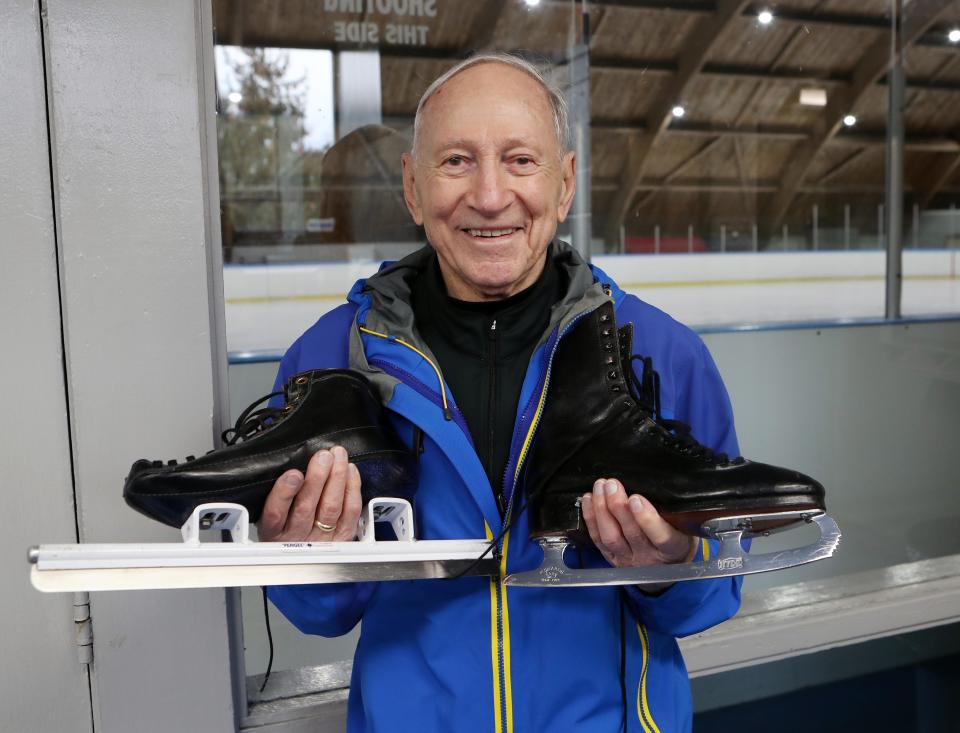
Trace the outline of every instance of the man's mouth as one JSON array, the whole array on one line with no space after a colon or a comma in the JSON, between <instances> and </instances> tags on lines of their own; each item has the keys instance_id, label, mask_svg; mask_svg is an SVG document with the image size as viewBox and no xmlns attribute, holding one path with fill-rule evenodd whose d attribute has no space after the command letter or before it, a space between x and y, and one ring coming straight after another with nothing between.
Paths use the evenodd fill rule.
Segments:
<instances>
[{"instance_id":1,"label":"man's mouth","mask_svg":"<svg viewBox=\"0 0 960 733\"><path fill-rule=\"evenodd\" d=\"M521 227L507 227L503 228L464 228L463 231L474 237L487 238L492 238L508 236L515 232L520 231Z\"/></svg>"}]
</instances>

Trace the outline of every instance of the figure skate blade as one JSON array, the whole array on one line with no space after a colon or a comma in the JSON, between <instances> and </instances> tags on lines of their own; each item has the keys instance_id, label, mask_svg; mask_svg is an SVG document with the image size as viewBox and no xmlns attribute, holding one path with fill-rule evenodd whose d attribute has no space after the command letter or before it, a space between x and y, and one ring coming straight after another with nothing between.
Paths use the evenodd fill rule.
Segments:
<instances>
[{"instance_id":1,"label":"figure skate blade","mask_svg":"<svg viewBox=\"0 0 960 733\"><path fill-rule=\"evenodd\" d=\"M704 525L703 533L721 540L720 551L708 560L698 562L630 568L594 568L586 569L570 568L563 559L564 550L572 543L566 538L548 538L540 540L545 559L540 567L534 570L510 574L502 580L505 585L528 586L573 587L615 585L649 585L744 575L775 571L809 563L832 556L839 545L841 534L836 522L826 513L806 512L794 518L815 523L821 532L819 540L803 547L758 554L748 554L742 549L741 540L764 533L752 531L752 520L762 518L769 521L774 515L741 516L712 520Z\"/></svg>"}]
</instances>

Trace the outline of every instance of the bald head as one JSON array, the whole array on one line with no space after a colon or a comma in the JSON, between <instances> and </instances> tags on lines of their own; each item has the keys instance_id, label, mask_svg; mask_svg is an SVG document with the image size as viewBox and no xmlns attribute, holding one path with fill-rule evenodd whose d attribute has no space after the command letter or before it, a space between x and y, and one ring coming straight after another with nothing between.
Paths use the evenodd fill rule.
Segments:
<instances>
[{"instance_id":1,"label":"bald head","mask_svg":"<svg viewBox=\"0 0 960 733\"><path fill-rule=\"evenodd\" d=\"M568 116L566 103L558 89L546 80L539 70L532 64L518 56L501 52L478 53L454 66L434 81L423 94L418 104L415 117L412 151L415 158L419 151L428 103L452 79L477 65L498 64L523 73L534 81L548 107L559 152L561 156L570 149L568 137Z\"/></svg>"}]
</instances>

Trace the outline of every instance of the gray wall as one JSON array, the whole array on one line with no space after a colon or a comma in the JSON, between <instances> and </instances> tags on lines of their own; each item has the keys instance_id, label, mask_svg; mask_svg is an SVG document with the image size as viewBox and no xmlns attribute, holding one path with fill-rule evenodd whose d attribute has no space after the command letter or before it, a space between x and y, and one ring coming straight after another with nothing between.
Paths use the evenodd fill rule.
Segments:
<instances>
[{"instance_id":1,"label":"gray wall","mask_svg":"<svg viewBox=\"0 0 960 733\"><path fill-rule=\"evenodd\" d=\"M19 731L90 730L90 691L72 643L71 597L42 596L27 585L25 553L29 543L176 540L178 535L130 511L119 494L130 463L138 457L174 458L211 448L218 423L216 392L223 373L221 271L217 203L209 200L208 138L213 125L209 5L203 0L156 3L151 0L52 0L45 4L41 55L40 8L20 0L0 6L0 96L9 103L0 104L0 213L3 248L0 324L7 415L0 448L9 521L2 535L4 586L17 603L4 617L3 727ZM234 730L235 725L226 593L214 590L93 594L92 716L96 731ZM44 67L50 94L49 110L44 110Z\"/></svg>"},{"instance_id":2,"label":"gray wall","mask_svg":"<svg viewBox=\"0 0 960 733\"><path fill-rule=\"evenodd\" d=\"M955 448L960 442L960 319L942 322L712 334L705 337L732 396L743 454L760 460L794 467L818 478L827 489L827 506L844 533L840 551L832 560L785 572L749 578L744 585L747 591L960 552L960 486L955 461ZM756 547L771 547L787 540L785 535L779 542L772 538Z\"/></svg>"},{"instance_id":3,"label":"gray wall","mask_svg":"<svg viewBox=\"0 0 960 733\"><path fill-rule=\"evenodd\" d=\"M76 542L76 534L61 342L56 248L50 183L39 3L16 0L0 4L0 143L0 342L4 351L0 364L0 381L4 386L4 416L0 436L0 488L4 501L4 526L0 536L0 582L6 601L2 606L3 631L0 635L0 692L1 728L13 731L91 731L87 669L79 663L74 642L72 599L71 595L41 595L30 586L26 553L28 546L40 542Z\"/></svg>"}]
</instances>

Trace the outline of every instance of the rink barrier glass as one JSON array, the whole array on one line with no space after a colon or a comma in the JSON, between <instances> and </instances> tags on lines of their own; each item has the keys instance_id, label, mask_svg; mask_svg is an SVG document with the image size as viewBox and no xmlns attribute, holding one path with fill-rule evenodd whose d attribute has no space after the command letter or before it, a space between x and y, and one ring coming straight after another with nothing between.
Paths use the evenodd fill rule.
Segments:
<instances>
[{"instance_id":1,"label":"rink barrier glass","mask_svg":"<svg viewBox=\"0 0 960 733\"><path fill-rule=\"evenodd\" d=\"M873 505L869 489L894 496L897 458L921 450L928 435L956 435L938 409L956 402L954 368L960 308L960 141L960 46L945 40L951 27L960 27L960 2L917 3L930 16L902 18L906 74L903 321L883 319L888 178L884 151L890 117L886 78L891 65L889 1L857 0L850 12L799 3L764 23L752 3L592 2L585 18L574 0L441 0L370 2L338 0L282 4L259 0L212 0L218 106L217 133L231 405L245 404L269 389L282 350L383 259L397 259L421 244L424 233L412 224L402 200L399 157L409 146L416 101L431 80L476 49L512 50L540 65L567 96L581 170L575 214L558 234L588 248L593 259L617 258L639 296L696 328L713 351L733 395L742 445L749 454L835 474L836 466L818 464L824 454L838 465L852 456L830 452L838 427L871 435L884 416L863 407L895 392L893 422L902 445L878 453L874 486L858 486L845 474L842 493L884 516L840 524L854 541L842 549L854 565L894 561L913 552L949 552L949 547L920 547L904 532L889 539L890 553L861 551L872 539L864 525L889 518ZM356 635L326 641L304 637L272 613L279 670L350 657ZM244 593L247 673L260 673L266 661L259 596ZM923 514L946 517L953 509L937 482L912 489L919 513L910 520L923 527ZM827 425L816 421L846 401L844 412ZM781 421L808 428L784 439ZM857 387L837 394L839 380L853 380ZM931 455L930 472L951 471ZM873 379L874 393L860 392L859 383ZM801 103L805 99L827 98L825 107ZM849 113L858 118L851 127L840 122Z\"/></svg>"}]
</instances>

